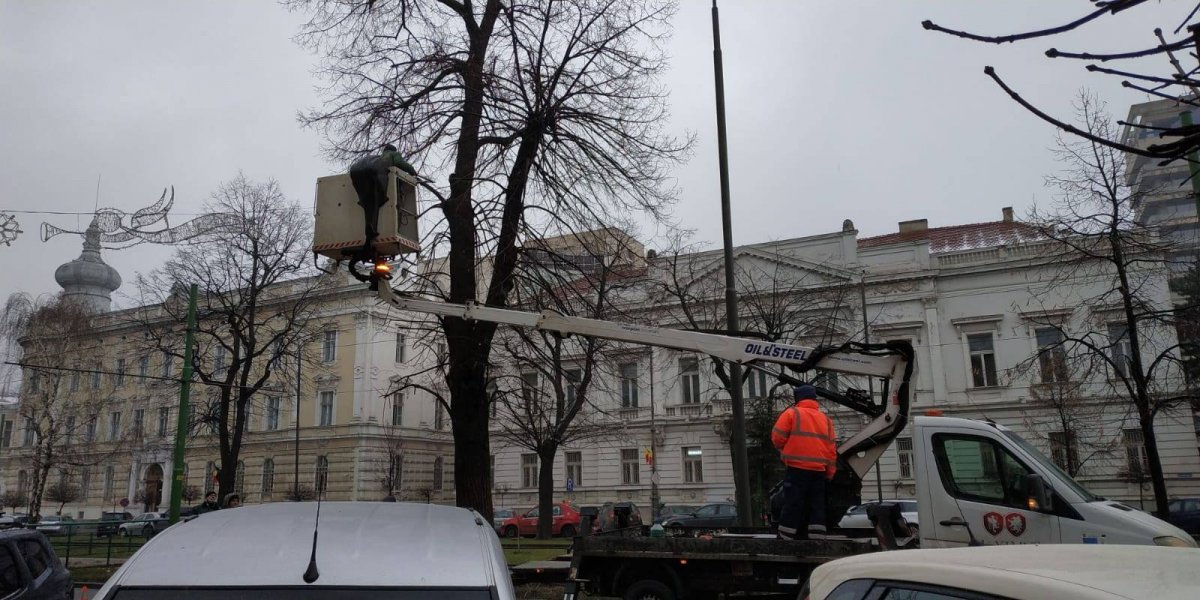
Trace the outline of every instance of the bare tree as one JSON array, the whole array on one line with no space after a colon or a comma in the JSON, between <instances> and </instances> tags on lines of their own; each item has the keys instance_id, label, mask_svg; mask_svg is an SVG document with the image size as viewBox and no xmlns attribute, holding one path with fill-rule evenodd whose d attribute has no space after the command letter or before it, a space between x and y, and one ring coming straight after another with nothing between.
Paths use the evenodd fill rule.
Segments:
<instances>
[{"instance_id":1,"label":"bare tree","mask_svg":"<svg viewBox=\"0 0 1200 600\"><path fill-rule=\"evenodd\" d=\"M668 179L669 168L685 157L691 143L665 135L666 92L657 81L667 65L662 46L675 6L670 0L584 0L565 2L483 0L479 2L401 0L393 3L293 0L289 3L312 16L299 37L304 43L325 53L326 108L303 115L302 121L325 132L332 156L345 159L396 139L423 173L447 183L424 186L440 218L426 247L447 247L448 301L505 306L515 281L519 243L530 213L565 222L592 222L597 214L643 213L660 219L676 194ZM455 444L456 502L491 514L486 375L496 324L447 317L441 323L448 347L447 387ZM485 270L480 257L490 256Z\"/></svg>"},{"instance_id":2,"label":"bare tree","mask_svg":"<svg viewBox=\"0 0 1200 600\"><path fill-rule=\"evenodd\" d=\"M498 404L496 424L500 439L538 455L538 538L550 538L553 534L554 465L560 448L609 436L614 428L613 420L604 414L604 405L591 401L595 397L605 397L602 374L606 353L615 346L610 341L587 337L566 338L555 333L517 329L499 335L501 347L496 358L502 364L512 365L516 376L504 379L515 383ZM518 272L520 279L514 290L513 304L532 311L552 310L559 314L609 320L621 310L615 306L623 292L642 285L647 268L629 246L631 239L617 229L601 229L589 232L564 236L574 248L566 252L530 244Z\"/></svg>"},{"instance_id":3,"label":"bare tree","mask_svg":"<svg viewBox=\"0 0 1200 600\"><path fill-rule=\"evenodd\" d=\"M7 490L0 498L0 504L5 507L9 507L15 512L18 507L27 506L29 501L28 494L20 490Z\"/></svg>"},{"instance_id":4,"label":"bare tree","mask_svg":"<svg viewBox=\"0 0 1200 600\"><path fill-rule=\"evenodd\" d=\"M51 502L58 505L56 514L61 515L65 504L75 502L81 498L81 492L80 488L72 483L68 473L63 472L58 481L48 486L45 492L45 498Z\"/></svg>"},{"instance_id":5,"label":"bare tree","mask_svg":"<svg viewBox=\"0 0 1200 600\"><path fill-rule=\"evenodd\" d=\"M1145 447L1148 473L1155 492L1157 513L1166 515L1168 499L1155 432L1155 417L1187 402L1187 394L1182 388L1179 346L1174 337L1173 311L1167 296L1167 248L1151 230L1135 221L1132 213L1145 190L1133 190L1123 184L1125 153L1090 138L1113 139L1116 130L1100 102L1087 92L1082 91L1076 104L1079 126L1091 135L1085 139L1060 134L1056 151L1064 171L1047 177L1047 185L1058 193L1052 210L1032 212L1031 222L1048 242L1047 257L1059 266L1057 272L1041 283L1046 287L1030 301L1036 306L1018 307L1041 333L1036 354L1042 382L1071 379L1067 364L1084 372L1103 375L1091 378L1101 389L1088 390L1093 394L1107 394L1111 405L1129 407L1135 415ZM1055 309L1051 304L1061 291L1070 289L1082 296L1065 300L1070 310Z\"/></svg>"},{"instance_id":6,"label":"bare tree","mask_svg":"<svg viewBox=\"0 0 1200 600\"><path fill-rule=\"evenodd\" d=\"M194 485L187 485L182 491L182 499L186 502L191 503L201 498L201 491L199 487Z\"/></svg>"},{"instance_id":7,"label":"bare tree","mask_svg":"<svg viewBox=\"0 0 1200 600\"><path fill-rule=\"evenodd\" d=\"M1051 47L1044 53L1048 58L1084 61L1089 72L1118 77L1124 87L1141 91L1155 97L1174 100L1185 106L1200 107L1198 66L1191 63L1200 47L1200 3L1180 3L1173 6L1174 16L1159 3L1151 3L1146 0L1092 1L1093 7L1072 21L1026 32L995 35L980 34L939 25L930 20L922 22L923 28L965 39L997 45L1058 36L1078 30L1103 19L1119 20L1129 11L1144 4L1157 5L1163 16L1161 25L1152 31L1141 32L1144 42L1137 42L1139 32L1130 31L1124 39L1135 40L1135 49L1118 52L1096 52L1085 49L1064 51ZM1016 102L1039 118L1073 135L1106 148L1162 160L1163 165L1179 160L1197 160L1192 155L1200 146L1200 125L1186 122L1165 127L1142 124L1128 124L1132 127L1154 133L1168 141L1143 147L1123 142L1118 137L1099 135L1085 126L1075 125L1050 115L1012 89L990 65L983 70L998 86ZM1133 64L1132 70L1108 67L1114 64ZM1183 65L1178 57L1181 53L1186 60ZM1170 41L1164 31L1170 31Z\"/></svg>"},{"instance_id":8,"label":"bare tree","mask_svg":"<svg viewBox=\"0 0 1200 600\"><path fill-rule=\"evenodd\" d=\"M0 317L0 332L21 344L21 365L26 377L16 412L24 429L23 452L27 456L31 470L28 491L28 509L31 519L39 517L51 470L98 464L113 452L121 440L114 438L102 444L95 439L95 423L100 413L109 404L107 398L98 392L102 379L99 367L86 361L95 344L93 316L80 304L58 297L33 298L26 294L13 294L8 300Z\"/></svg>"},{"instance_id":9,"label":"bare tree","mask_svg":"<svg viewBox=\"0 0 1200 600\"><path fill-rule=\"evenodd\" d=\"M268 388L290 349L304 347L314 333L306 328L314 312L319 290L330 280L314 276L308 264L311 235L308 212L286 200L275 181L256 183L240 175L219 187L213 194L205 210L234 216L237 225L178 246L173 257L160 269L136 280L143 304L156 308L133 313L146 335L146 345L173 362L184 357L182 325L187 322L186 288L196 282L200 290L192 368L202 387L194 397L196 422L218 436L220 458L219 497L234 491L248 411L257 394Z\"/></svg>"},{"instance_id":10,"label":"bare tree","mask_svg":"<svg viewBox=\"0 0 1200 600\"><path fill-rule=\"evenodd\" d=\"M1086 378L1077 377L1033 385L1030 389L1030 407L1022 412L1026 429L1045 441L1053 461L1073 478L1078 477L1091 461L1111 455L1120 447L1123 416L1113 419L1107 403L1086 393Z\"/></svg>"}]
</instances>

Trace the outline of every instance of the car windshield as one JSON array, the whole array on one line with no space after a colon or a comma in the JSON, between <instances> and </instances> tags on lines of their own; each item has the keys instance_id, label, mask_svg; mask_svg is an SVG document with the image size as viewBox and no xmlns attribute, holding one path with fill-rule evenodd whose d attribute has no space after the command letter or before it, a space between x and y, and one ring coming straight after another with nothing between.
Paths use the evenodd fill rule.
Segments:
<instances>
[{"instance_id":1,"label":"car windshield","mask_svg":"<svg viewBox=\"0 0 1200 600\"><path fill-rule=\"evenodd\" d=\"M1004 430L1001 432L1044 468L1052 472L1086 502L1092 502L1102 499L1090 492L1046 457L1035 447L1023 438L1008 430Z\"/></svg>"},{"instance_id":2,"label":"car windshield","mask_svg":"<svg viewBox=\"0 0 1200 600\"><path fill-rule=\"evenodd\" d=\"M384 588L376 587L359 589L352 587L186 587L119 588L113 596L114 600L157 600L163 598L172 598L176 600L367 600L489 600L493 597L491 590L479 588Z\"/></svg>"}]
</instances>

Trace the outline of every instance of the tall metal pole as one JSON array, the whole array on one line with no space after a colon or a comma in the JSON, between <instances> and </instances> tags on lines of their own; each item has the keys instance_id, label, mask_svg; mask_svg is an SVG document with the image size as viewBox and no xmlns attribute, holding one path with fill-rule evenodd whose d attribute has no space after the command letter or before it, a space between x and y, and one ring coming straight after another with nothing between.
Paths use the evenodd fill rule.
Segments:
<instances>
[{"instance_id":1,"label":"tall metal pole","mask_svg":"<svg viewBox=\"0 0 1200 600\"><path fill-rule=\"evenodd\" d=\"M870 343L866 296L865 271L860 280L860 294L862 315L863 337L863 343ZM882 485L881 472L878 461L873 468L875 472L877 492L877 500L882 501ZM874 398L873 378L868 377L869 397Z\"/></svg>"},{"instance_id":2,"label":"tall metal pole","mask_svg":"<svg viewBox=\"0 0 1200 600\"><path fill-rule=\"evenodd\" d=\"M651 436L650 445L652 458L651 465L651 505L652 523L657 521L659 516L660 494L659 484L660 477L656 468L659 460L657 444L655 400L654 369L654 350L651 348L649 360L650 394L650 432Z\"/></svg>"},{"instance_id":3,"label":"tall metal pole","mask_svg":"<svg viewBox=\"0 0 1200 600\"><path fill-rule=\"evenodd\" d=\"M722 57L717 2L713 0L712 11L712 21L714 44L714 61L717 126L723 231L726 295L727 329L732 334L739 332L737 299L733 251L724 92ZM731 362L729 366L730 383L729 388L733 414L733 424L730 443L732 452L735 492L739 524L746 527L753 525L746 444L744 407L741 393L742 371L740 364Z\"/></svg>"},{"instance_id":4,"label":"tall metal pole","mask_svg":"<svg viewBox=\"0 0 1200 600\"><path fill-rule=\"evenodd\" d=\"M300 410L302 394L301 390L302 382L301 370L303 345L297 342L296 360L297 362L296 369L295 420L294 467L294 476L293 480L294 484L293 497L294 501L300 501L299 486L300 439Z\"/></svg>"},{"instance_id":5,"label":"tall metal pole","mask_svg":"<svg viewBox=\"0 0 1200 600\"><path fill-rule=\"evenodd\" d=\"M180 382L176 437L173 455L172 483L169 514L169 523L177 523L180 516L183 488L185 484L184 465L188 428L190 385L193 373L193 340L196 324L198 284L191 284L189 292L189 302L185 338L184 359Z\"/></svg>"}]
</instances>

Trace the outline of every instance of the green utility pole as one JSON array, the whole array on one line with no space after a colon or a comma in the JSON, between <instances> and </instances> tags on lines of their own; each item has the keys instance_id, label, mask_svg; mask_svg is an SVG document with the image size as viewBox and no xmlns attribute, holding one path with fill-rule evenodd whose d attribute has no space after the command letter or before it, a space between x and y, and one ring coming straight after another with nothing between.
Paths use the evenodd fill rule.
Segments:
<instances>
[{"instance_id":1,"label":"green utility pole","mask_svg":"<svg viewBox=\"0 0 1200 600\"><path fill-rule=\"evenodd\" d=\"M1192 188L1196 205L1196 215L1200 218L1200 154L1193 152L1188 155L1188 163ZM1184 111L1180 114L1182 124L1190 127L1193 123L1190 110Z\"/></svg>"},{"instance_id":2,"label":"green utility pole","mask_svg":"<svg viewBox=\"0 0 1200 600\"><path fill-rule=\"evenodd\" d=\"M175 445L173 456L173 469L169 518L171 524L178 522L180 516L183 488L186 483L184 476L184 459L188 428L190 383L192 378L193 340L196 324L198 285L193 283L190 287L187 323L185 338L184 360L180 383L180 392Z\"/></svg>"},{"instance_id":3,"label":"green utility pole","mask_svg":"<svg viewBox=\"0 0 1200 600\"><path fill-rule=\"evenodd\" d=\"M712 11L712 23L714 43L714 64L721 201L723 230L727 327L729 335L736 335L739 330L731 223L731 215L722 56L717 3L713 0ZM729 362L730 395L733 421L730 441L732 453L735 495L739 525L745 527L753 525L750 485L749 480L743 397L741 393L742 379L741 364L734 362Z\"/></svg>"}]
</instances>

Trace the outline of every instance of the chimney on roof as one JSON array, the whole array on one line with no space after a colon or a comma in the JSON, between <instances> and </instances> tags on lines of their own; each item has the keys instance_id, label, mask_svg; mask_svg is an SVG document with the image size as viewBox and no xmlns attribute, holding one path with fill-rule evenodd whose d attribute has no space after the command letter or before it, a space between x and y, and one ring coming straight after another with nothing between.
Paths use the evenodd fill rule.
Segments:
<instances>
[{"instance_id":1,"label":"chimney on roof","mask_svg":"<svg viewBox=\"0 0 1200 600\"><path fill-rule=\"evenodd\" d=\"M655 260L657 257L657 253L655 249L648 249L646 252L646 256L647 260Z\"/></svg>"},{"instance_id":2,"label":"chimney on roof","mask_svg":"<svg viewBox=\"0 0 1200 600\"><path fill-rule=\"evenodd\" d=\"M906 233L913 233L926 231L928 228L928 219L919 219L915 220L903 221L899 223L899 233L903 234Z\"/></svg>"},{"instance_id":3,"label":"chimney on roof","mask_svg":"<svg viewBox=\"0 0 1200 600\"><path fill-rule=\"evenodd\" d=\"M1013 211L1012 207L1003 207L1002 210L1003 222L1010 223L1014 221Z\"/></svg>"}]
</instances>

